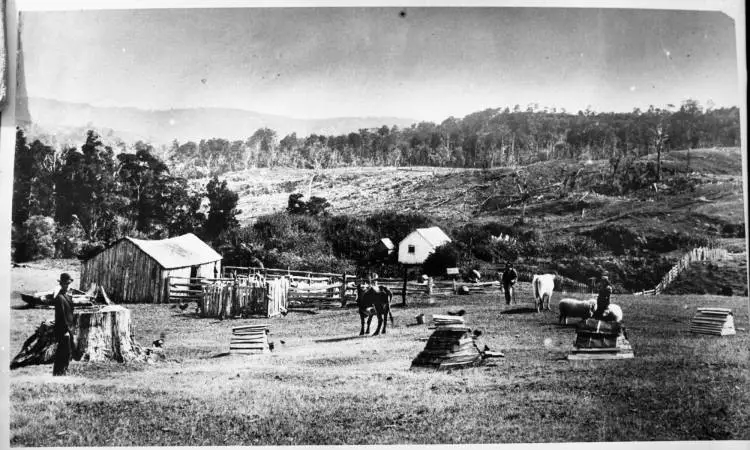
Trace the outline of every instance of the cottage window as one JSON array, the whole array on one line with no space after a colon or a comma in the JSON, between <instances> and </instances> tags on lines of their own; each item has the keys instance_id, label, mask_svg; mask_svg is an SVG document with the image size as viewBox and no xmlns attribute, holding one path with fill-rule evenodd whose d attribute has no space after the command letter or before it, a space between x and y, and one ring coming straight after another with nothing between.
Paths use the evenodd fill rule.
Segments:
<instances>
[{"instance_id":1,"label":"cottage window","mask_svg":"<svg viewBox=\"0 0 750 450\"><path fill-rule=\"evenodd\" d=\"M415 246L413 245L408 245L408 253L410 254L414 254L415 252Z\"/></svg>"}]
</instances>

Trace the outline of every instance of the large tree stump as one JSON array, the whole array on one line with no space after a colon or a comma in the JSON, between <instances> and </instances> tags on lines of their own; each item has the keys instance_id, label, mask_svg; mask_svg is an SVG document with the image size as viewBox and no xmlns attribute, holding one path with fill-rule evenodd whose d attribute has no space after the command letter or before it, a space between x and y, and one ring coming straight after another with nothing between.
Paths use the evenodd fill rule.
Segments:
<instances>
[{"instance_id":1,"label":"large tree stump","mask_svg":"<svg viewBox=\"0 0 750 450\"><path fill-rule=\"evenodd\" d=\"M72 330L77 345L73 352L77 360L96 362L112 360L119 362L142 361L150 361L161 354L161 349L153 348L144 348L135 342L132 336L132 330L130 310L118 305L109 305L104 307L76 310L74 314L74 325ZM11 364L11 369L34 364L52 364L57 345L52 333L53 327L53 322L43 322L33 335L25 342L21 351L13 360Z\"/></svg>"}]
</instances>

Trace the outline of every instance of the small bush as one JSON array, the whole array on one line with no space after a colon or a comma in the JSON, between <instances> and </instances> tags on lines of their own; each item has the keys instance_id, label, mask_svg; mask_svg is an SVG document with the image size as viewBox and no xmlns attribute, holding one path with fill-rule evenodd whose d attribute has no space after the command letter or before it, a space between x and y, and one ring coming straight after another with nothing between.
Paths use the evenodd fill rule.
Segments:
<instances>
[{"instance_id":1,"label":"small bush","mask_svg":"<svg viewBox=\"0 0 750 450\"><path fill-rule=\"evenodd\" d=\"M55 243L56 225L53 218L44 216L32 216L23 223L23 236L25 243L25 255L20 255L22 260L29 260L53 257L55 253Z\"/></svg>"},{"instance_id":2,"label":"small bush","mask_svg":"<svg viewBox=\"0 0 750 450\"><path fill-rule=\"evenodd\" d=\"M70 258L75 257L80 254L85 242L85 234L79 222L76 221L72 224L61 228L56 232L54 240L55 250L55 256L58 258Z\"/></svg>"},{"instance_id":3,"label":"small bush","mask_svg":"<svg viewBox=\"0 0 750 450\"><path fill-rule=\"evenodd\" d=\"M547 255L568 257L577 255L582 256L593 256L599 252L599 246L594 240L586 236L573 236L569 238L558 238L548 242L544 251Z\"/></svg>"},{"instance_id":4,"label":"small bush","mask_svg":"<svg viewBox=\"0 0 750 450\"><path fill-rule=\"evenodd\" d=\"M447 244L437 247L433 253L429 255L423 264L423 272L429 276L438 276L446 274L446 268L458 267L460 259L460 250L455 243L447 243Z\"/></svg>"},{"instance_id":5,"label":"small bush","mask_svg":"<svg viewBox=\"0 0 750 450\"><path fill-rule=\"evenodd\" d=\"M622 225L610 224L599 227L585 234L603 247L610 250L617 255L623 255L627 253L638 253L640 249L645 247L647 242L645 238L638 233Z\"/></svg>"},{"instance_id":6,"label":"small bush","mask_svg":"<svg viewBox=\"0 0 750 450\"><path fill-rule=\"evenodd\" d=\"M361 262L369 260L373 249L378 241L378 237L374 231L367 225L365 221L356 217L342 215L332 217L326 220L324 227L327 241L330 242L335 254L340 257L351 258Z\"/></svg>"}]
</instances>

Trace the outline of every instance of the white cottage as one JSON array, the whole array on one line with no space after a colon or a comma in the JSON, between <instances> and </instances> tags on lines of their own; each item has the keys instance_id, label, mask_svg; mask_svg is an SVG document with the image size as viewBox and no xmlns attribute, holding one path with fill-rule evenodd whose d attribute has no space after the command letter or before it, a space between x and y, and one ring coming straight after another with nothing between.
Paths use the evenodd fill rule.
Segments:
<instances>
[{"instance_id":1,"label":"white cottage","mask_svg":"<svg viewBox=\"0 0 750 450\"><path fill-rule=\"evenodd\" d=\"M431 227L429 228L420 228L410 234L399 243L398 256L398 262L407 265L418 265L424 263L429 254L433 253L436 248L452 241L439 227Z\"/></svg>"}]
</instances>

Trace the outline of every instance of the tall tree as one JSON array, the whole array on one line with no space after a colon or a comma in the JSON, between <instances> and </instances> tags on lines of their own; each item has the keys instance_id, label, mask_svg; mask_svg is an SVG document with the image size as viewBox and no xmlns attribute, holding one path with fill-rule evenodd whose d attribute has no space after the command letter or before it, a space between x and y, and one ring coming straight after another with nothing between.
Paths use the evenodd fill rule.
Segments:
<instances>
[{"instance_id":1,"label":"tall tree","mask_svg":"<svg viewBox=\"0 0 750 450\"><path fill-rule=\"evenodd\" d=\"M89 241L107 240L115 237L117 212L122 210L125 201L118 193L115 176L116 172L113 151L110 147L104 146L96 132L88 130L86 141L80 149L70 148L63 151L63 163L56 177L57 181L56 197L57 201L56 218L61 225L70 224L77 216Z\"/></svg>"},{"instance_id":2,"label":"tall tree","mask_svg":"<svg viewBox=\"0 0 750 450\"><path fill-rule=\"evenodd\" d=\"M216 176L206 185L206 193L209 203L209 211L204 231L204 235L207 239L212 240L216 238L224 231L230 230L239 226L236 216L242 211L236 209L239 197L238 194L230 190L227 186L226 180L220 182Z\"/></svg>"},{"instance_id":3,"label":"tall tree","mask_svg":"<svg viewBox=\"0 0 750 450\"><path fill-rule=\"evenodd\" d=\"M137 230L145 232L149 231L154 221L159 221L163 218L158 217L161 201L159 193L162 189L168 173L168 168L160 159L153 155L154 148L140 141L135 144L136 153L121 153L116 156L119 162L118 178L120 185L120 191L123 196L128 199L128 208L122 213L134 223Z\"/></svg>"}]
</instances>

